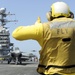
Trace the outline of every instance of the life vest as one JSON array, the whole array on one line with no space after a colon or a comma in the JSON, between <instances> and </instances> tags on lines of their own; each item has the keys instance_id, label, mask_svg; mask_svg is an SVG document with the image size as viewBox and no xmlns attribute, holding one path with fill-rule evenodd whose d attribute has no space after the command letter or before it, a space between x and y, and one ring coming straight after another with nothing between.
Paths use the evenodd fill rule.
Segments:
<instances>
[{"instance_id":1,"label":"life vest","mask_svg":"<svg viewBox=\"0 0 75 75\"><path fill-rule=\"evenodd\" d=\"M62 74L69 74L71 75L71 73L75 73L75 58L74 60L75 56L75 21L71 19L66 18L64 19L60 18L52 21L48 24L43 24L43 36L44 40L43 41L43 46L41 51L40 52L40 56L39 63L37 71L40 73L49 74L57 73Z\"/></svg>"}]
</instances>

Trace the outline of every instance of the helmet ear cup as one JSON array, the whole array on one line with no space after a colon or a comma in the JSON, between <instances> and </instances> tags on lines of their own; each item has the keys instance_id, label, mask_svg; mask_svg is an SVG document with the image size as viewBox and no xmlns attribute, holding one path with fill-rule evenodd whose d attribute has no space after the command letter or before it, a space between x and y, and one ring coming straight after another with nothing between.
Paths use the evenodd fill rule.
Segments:
<instances>
[{"instance_id":1,"label":"helmet ear cup","mask_svg":"<svg viewBox=\"0 0 75 75\"><path fill-rule=\"evenodd\" d=\"M50 11L46 13L46 17L48 21L52 21L53 20L52 13L51 11Z\"/></svg>"},{"instance_id":2,"label":"helmet ear cup","mask_svg":"<svg viewBox=\"0 0 75 75\"><path fill-rule=\"evenodd\" d=\"M74 18L74 14L71 10L70 12L70 16L68 17L73 19Z\"/></svg>"}]
</instances>

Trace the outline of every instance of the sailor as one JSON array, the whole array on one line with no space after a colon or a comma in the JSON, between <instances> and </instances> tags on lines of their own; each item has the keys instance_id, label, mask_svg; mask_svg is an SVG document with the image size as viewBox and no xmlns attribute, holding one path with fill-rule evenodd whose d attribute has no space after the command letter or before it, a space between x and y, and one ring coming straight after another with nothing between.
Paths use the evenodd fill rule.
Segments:
<instances>
[{"instance_id":1,"label":"sailor","mask_svg":"<svg viewBox=\"0 0 75 75\"><path fill-rule=\"evenodd\" d=\"M48 22L46 23L36 23L36 25L25 26L21 26L15 29L12 34L13 38L17 39L15 40L19 40L21 41L30 39L37 40L38 42L42 48L39 52L40 56L39 63L37 71L42 75L75 75L75 58L74 60L75 56L75 20L73 19L74 17L73 13L70 10L68 5L64 2L57 2L53 3L51 7L50 14L51 14L50 17L48 15Z\"/></svg>"}]
</instances>

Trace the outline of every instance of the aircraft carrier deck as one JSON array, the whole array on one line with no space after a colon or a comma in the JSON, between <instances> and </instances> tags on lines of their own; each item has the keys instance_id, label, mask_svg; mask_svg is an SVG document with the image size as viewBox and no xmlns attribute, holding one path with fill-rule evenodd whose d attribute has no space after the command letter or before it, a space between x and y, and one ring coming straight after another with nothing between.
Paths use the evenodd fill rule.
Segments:
<instances>
[{"instance_id":1,"label":"aircraft carrier deck","mask_svg":"<svg viewBox=\"0 0 75 75\"><path fill-rule=\"evenodd\" d=\"M41 75L39 74L38 74L36 70L38 65L38 62L25 62L21 65L18 64L18 65L13 64L15 63L7 64L7 62L4 62L2 65L0 62L0 75Z\"/></svg>"}]
</instances>

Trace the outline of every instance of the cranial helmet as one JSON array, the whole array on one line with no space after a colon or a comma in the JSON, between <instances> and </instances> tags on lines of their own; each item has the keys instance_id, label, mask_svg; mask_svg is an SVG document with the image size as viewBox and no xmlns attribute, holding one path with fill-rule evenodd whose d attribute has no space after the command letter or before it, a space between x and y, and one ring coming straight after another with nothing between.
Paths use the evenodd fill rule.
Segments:
<instances>
[{"instance_id":1,"label":"cranial helmet","mask_svg":"<svg viewBox=\"0 0 75 75\"><path fill-rule=\"evenodd\" d=\"M51 9L52 17L59 17L60 16L69 17L70 13L70 11L69 7L66 3L62 2L56 2L52 4Z\"/></svg>"}]
</instances>

